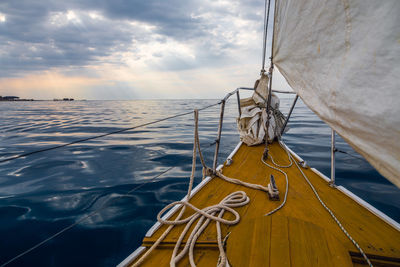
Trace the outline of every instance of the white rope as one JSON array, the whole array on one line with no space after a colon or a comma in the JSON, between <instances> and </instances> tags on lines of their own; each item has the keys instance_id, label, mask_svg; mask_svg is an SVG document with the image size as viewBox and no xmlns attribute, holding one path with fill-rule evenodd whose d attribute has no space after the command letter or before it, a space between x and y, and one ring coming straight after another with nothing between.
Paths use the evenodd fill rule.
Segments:
<instances>
[{"instance_id":1,"label":"white rope","mask_svg":"<svg viewBox=\"0 0 400 267\"><path fill-rule=\"evenodd\" d=\"M258 184L254 184L245 182L238 179L228 177L224 175L223 175L221 171L217 171L216 173L216 177L220 178L230 183L236 184L247 187L249 188L263 191L268 192L268 188Z\"/></svg>"},{"instance_id":2,"label":"white rope","mask_svg":"<svg viewBox=\"0 0 400 267\"><path fill-rule=\"evenodd\" d=\"M371 267L373 266L369 259L357 242L356 242L344 227L339 220L334 214L329 207L325 204L312 184L302 170L297 163L297 162L294 158L293 160L297 168L298 168L304 178L314 193L318 200L321 204L328 212L342 231L349 239L355 246L359 251L360 253L364 258L369 266ZM292 156L288 151L287 149L283 147L286 151L288 154L291 159L293 157ZM282 146L280 142L281 148Z\"/></svg>"}]
</instances>

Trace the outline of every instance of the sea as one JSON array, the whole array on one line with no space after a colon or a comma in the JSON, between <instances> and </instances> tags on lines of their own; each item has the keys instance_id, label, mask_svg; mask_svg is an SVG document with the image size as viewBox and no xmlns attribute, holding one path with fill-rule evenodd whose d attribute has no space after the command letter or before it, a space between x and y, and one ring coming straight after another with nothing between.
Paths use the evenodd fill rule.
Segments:
<instances>
[{"instance_id":1,"label":"sea","mask_svg":"<svg viewBox=\"0 0 400 267\"><path fill-rule=\"evenodd\" d=\"M156 215L165 205L180 199L186 194L192 162L193 134L194 125L193 114L185 116L57 149L34 154L0 164L0 266L20 254L9 266L115 266L139 246L146 232L156 221ZM0 102L0 160L17 155L120 130L215 103L215 99L205 100L143 100L121 101L62 101ZM400 190L384 178L339 136L336 136L336 148L347 153L336 153L336 181L395 220L400 222ZM310 165L330 177L330 128L323 122L299 100L289 121L289 130L283 137L284 142ZM212 165L220 110L220 105L200 111L199 131L202 149L208 165ZM236 99L232 98L226 105L218 163L222 164L239 141L236 123L238 112ZM282 112L287 115L294 96L280 94ZM198 163L195 184L201 182L201 169ZM28 250L57 233L61 233L32 250ZM170 167L174 168L159 176Z\"/></svg>"}]
</instances>

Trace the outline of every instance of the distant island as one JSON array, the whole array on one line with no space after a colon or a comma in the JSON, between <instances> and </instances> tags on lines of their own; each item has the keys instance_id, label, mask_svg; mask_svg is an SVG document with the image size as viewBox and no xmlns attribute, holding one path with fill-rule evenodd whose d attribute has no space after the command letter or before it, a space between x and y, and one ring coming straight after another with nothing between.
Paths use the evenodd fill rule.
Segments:
<instances>
[{"instance_id":1,"label":"distant island","mask_svg":"<svg viewBox=\"0 0 400 267\"><path fill-rule=\"evenodd\" d=\"M0 96L0 101L41 101L43 100L26 99L22 99L17 96ZM53 99L53 101L74 101L74 99L72 98L65 98L61 99Z\"/></svg>"},{"instance_id":2,"label":"distant island","mask_svg":"<svg viewBox=\"0 0 400 267\"><path fill-rule=\"evenodd\" d=\"M15 96L0 96L0 101L34 101L34 99L20 99L19 97Z\"/></svg>"},{"instance_id":3,"label":"distant island","mask_svg":"<svg viewBox=\"0 0 400 267\"><path fill-rule=\"evenodd\" d=\"M72 98L65 98L61 99L53 99L53 101L74 101L74 99Z\"/></svg>"}]
</instances>

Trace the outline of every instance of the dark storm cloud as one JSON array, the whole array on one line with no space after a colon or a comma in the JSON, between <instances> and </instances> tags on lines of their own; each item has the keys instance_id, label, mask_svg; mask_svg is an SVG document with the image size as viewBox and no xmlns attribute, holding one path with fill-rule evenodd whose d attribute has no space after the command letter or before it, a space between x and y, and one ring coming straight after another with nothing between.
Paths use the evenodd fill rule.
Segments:
<instances>
[{"instance_id":1,"label":"dark storm cloud","mask_svg":"<svg viewBox=\"0 0 400 267\"><path fill-rule=\"evenodd\" d=\"M166 1L156 0L91 0L87 1L78 1L74 3L77 7L89 9L94 8L101 10L111 18L116 19L131 19L146 22L159 27L159 33L178 38L186 38L196 37L209 34L207 32L213 28L212 21L206 21L202 18L196 17L196 14L201 14L207 12L211 12L218 16L242 16L254 20L259 20L259 17L254 17L254 11L263 6L263 1L258 0L242 1L229 1L232 5L239 3L242 8L240 14L234 13L224 7L219 7L211 4L219 1L213 0L170 0Z\"/></svg>"},{"instance_id":2,"label":"dark storm cloud","mask_svg":"<svg viewBox=\"0 0 400 267\"><path fill-rule=\"evenodd\" d=\"M113 19L128 19L137 20L155 25L159 27L161 33L171 36L175 36L179 37L191 35L195 32L198 32L201 21L190 16L195 11L197 6L194 1L187 1L175 0L167 1L151 0L147 1L137 0L116 0L114 1L101 1L100 5L98 1L84 2L84 7L88 8L99 7L108 16Z\"/></svg>"},{"instance_id":3,"label":"dark storm cloud","mask_svg":"<svg viewBox=\"0 0 400 267\"><path fill-rule=\"evenodd\" d=\"M0 12L5 14L7 20L3 23L0 23L0 60L2 67L0 71L0 76L12 76L25 70L41 70L53 67L66 66L83 66L89 63L95 62L98 58L109 55L113 50L118 48L121 44L130 42L133 37L133 33L131 28L127 28L125 24L119 25L110 25L109 21L105 20L94 20L89 17L80 17L81 23L70 23L62 25L51 24L51 17L57 16L57 12L60 13L60 20L62 20L62 12L66 12L66 9L41 2L40 3L30 2L16 8L15 3L22 4L18 1L10 1L10 3L2 2L0 5Z\"/></svg>"},{"instance_id":4,"label":"dark storm cloud","mask_svg":"<svg viewBox=\"0 0 400 267\"><path fill-rule=\"evenodd\" d=\"M254 15L256 7L262 6L262 1L257 0L238 2L233 1L232 5L240 5L240 12L233 12L229 9L214 4L215 1L184 1L172 0L168 1L154 0L115 0L59 1L1 0L0 5L0 14L4 14L6 18L5 22L0 22L0 77L9 77L21 75L28 71L46 70L56 67L61 67L67 71L71 68L97 64L116 52L130 51L135 54L135 44L149 43L154 41L163 42L165 37L195 44L197 61L192 62L169 55L165 57L165 64L157 67L164 70L167 66L176 70L198 66L210 63L217 63L229 56L224 52L235 46L226 36L211 33L220 27L218 20L228 16L235 17L240 16L259 23L260 18ZM142 22L155 27L150 30L129 22ZM101 17L90 16L91 12L101 15ZM212 13L211 17L202 15ZM160 53L158 57L163 58Z\"/></svg>"}]
</instances>

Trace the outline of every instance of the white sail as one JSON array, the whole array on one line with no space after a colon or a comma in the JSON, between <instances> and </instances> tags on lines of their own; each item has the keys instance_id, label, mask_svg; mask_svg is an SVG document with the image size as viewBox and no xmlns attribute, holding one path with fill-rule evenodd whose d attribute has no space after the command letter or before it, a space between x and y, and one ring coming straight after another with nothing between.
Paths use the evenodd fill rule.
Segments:
<instances>
[{"instance_id":1,"label":"white sail","mask_svg":"<svg viewBox=\"0 0 400 267\"><path fill-rule=\"evenodd\" d=\"M400 188L400 0L276 0L273 57L273 61L293 89L312 110L335 130L357 151L362 155L384 176Z\"/></svg>"}]
</instances>

